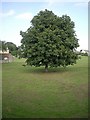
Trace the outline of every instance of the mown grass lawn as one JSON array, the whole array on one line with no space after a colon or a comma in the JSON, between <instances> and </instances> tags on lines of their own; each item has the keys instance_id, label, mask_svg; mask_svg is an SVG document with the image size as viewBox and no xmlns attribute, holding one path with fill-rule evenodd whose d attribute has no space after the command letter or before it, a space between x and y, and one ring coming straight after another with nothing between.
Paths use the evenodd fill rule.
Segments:
<instances>
[{"instance_id":1,"label":"mown grass lawn","mask_svg":"<svg viewBox=\"0 0 90 120\"><path fill-rule=\"evenodd\" d=\"M3 86L2 84L3 92L3 101L2 106L3 118L83 118L87 118L88 116L88 57L82 57L82 59L78 60L77 64L73 66L70 66L64 69L65 68L55 68L51 69L50 67L48 74L44 72L44 67L37 68L28 66L25 67L21 65L25 64L24 63L24 59L17 59L12 63L5 63L2 65L3 69L2 80Z\"/></svg>"}]
</instances>

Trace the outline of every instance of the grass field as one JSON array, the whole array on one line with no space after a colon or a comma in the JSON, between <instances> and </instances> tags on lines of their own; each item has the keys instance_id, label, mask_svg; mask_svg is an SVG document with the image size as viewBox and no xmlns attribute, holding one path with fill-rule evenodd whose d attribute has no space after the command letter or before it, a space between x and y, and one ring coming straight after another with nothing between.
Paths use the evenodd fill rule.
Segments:
<instances>
[{"instance_id":1,"label":"grass field","mask_svg":"<svg viewBox=\"0 0 90 120\"><path fill-rule=\"evenodd\" d=\"M25 67L21 65L25 64L24 63L24 59L17 59L12 63L5 63L2 65L3 69L2 79L3 97L2 106L3 118L83 118L87 118L88 116L88 57L82 57L82 59L78 60L77 64L73 66L70 66L64 69L65 68L52 68L54 69L49 68L49 72L47 73L44 72L44 67L37 68L28 66Z\"/></svg>"}]
</instances>

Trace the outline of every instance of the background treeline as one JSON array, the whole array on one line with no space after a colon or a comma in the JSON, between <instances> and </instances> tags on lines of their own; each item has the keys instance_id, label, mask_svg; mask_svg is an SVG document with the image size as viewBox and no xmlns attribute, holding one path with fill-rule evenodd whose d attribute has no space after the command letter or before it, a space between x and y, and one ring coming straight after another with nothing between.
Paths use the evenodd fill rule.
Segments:
<instances>
[{"instance_id":1,"label":"background treeline","mask_svg":"<svg viewBox=\"0 0 90 120\"><path fill-rule=\"evenodd\" d=\"M5 51L8 49L9 50L9 54L10 52L13 56L21 58L22 57L24 57L20 54L22 53L21 50L21 46L19 46L17 47L14 43L10 42L2 41L0 39L0 50Z\"/></svg>"}]
</instances>

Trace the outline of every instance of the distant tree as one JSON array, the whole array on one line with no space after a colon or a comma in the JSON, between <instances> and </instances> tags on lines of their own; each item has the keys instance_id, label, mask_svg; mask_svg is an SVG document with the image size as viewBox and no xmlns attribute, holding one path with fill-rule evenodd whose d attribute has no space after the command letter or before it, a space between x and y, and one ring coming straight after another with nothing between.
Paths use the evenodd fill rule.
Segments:
<instances>
[{"instance_id":1,"label":"distant tree","mask_svg":"<svg viewBox=\"0 0 90 120\"><path fill-rule=\"evenodd\" d=\"M10 53L15 56L17 56L17 47L14 43L10 42L7 42L5 43L8 48Z\"/></svg>"},{"instance_id":2,"label":"distant tree","mask_svg":"<svg viewBox=\"0 0 90 120\"><path fill-rule=\"evenodd\" d=\"M72 22L70 17L66 15L62 15L62 17L60 17L54 14L53 12L46 9L44 10L46 11L40 11L36 16L35 15L31 21L32 25L30 28L28 28L26 32L24 32L20 31L20 35L22 36L22 41L21 39L22 46L24 53L24 57L28 58L27 59L26 61L28 65L41 66L45 66L45 69L47 72L48 66L53 67L63 66L64 67L68 65L72 65L77 62L76 61L78 58L78 56L76 52L75 51L76 48L79 47L78 40L76 37L75 31L74 29L75 25L73 21Z\"/></svg>"},{"instance_id":3,"label":"distant tree","mask_svg":"<svg viewBox=\"0 0 90 120\"><path fill-rule=\"evenodd\" d=\"M6 42L5 41L1 41L0 39L0 50L5 51L7 50Z\"/></svg>"},{"instance_id":4,"label":"distant tree","mask_svg":"<svg viewBox=\"0 0 90 120\"><path fill-rule=\"evenodd\" d=\"M79 54L83 56L88 56L89 52L88 50L80 50L80 53Z\"/></svg>"}]
</instances>

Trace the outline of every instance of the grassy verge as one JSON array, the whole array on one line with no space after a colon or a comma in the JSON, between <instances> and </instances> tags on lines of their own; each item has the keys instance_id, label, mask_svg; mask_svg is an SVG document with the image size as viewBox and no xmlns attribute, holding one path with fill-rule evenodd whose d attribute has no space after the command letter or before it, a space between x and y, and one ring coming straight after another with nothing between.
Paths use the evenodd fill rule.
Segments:
<instances>
[{"instance_id":1,"label":"grassy verge","mask_svg":"<svg viewBox=\"0 0 90 120\"><path fill-rule=\"evenodd\" d=\"M62 68L52 68L54 69L49 68L49 72L47 73L44 72L44 67L37 68L28 66L24 67L22 66L24 63L24 59L17 59L12 63L5 63L1 66L3 66L3 75L2 73L3 79L2 78L3 87L3 110L3 117L6 118L24 118L73 118L77 118L88 117L88 67L88 58L86 57L82 57L82 59L78 60L77 64L76 65L67 67L66 69Z\"/></svg>"}]
</instances>

